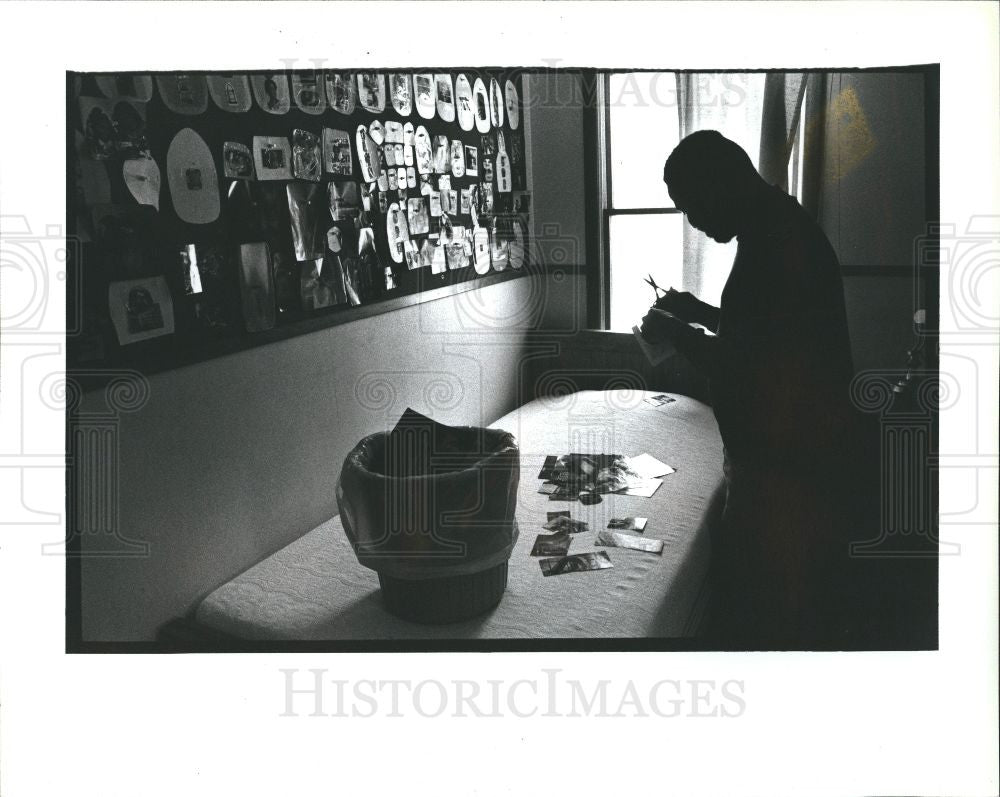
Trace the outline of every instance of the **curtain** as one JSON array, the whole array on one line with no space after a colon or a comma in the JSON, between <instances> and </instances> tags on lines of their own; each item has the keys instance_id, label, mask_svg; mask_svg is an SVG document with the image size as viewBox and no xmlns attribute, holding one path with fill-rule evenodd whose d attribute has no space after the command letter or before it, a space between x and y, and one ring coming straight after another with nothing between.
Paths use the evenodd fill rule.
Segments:
<instances>
[{"instance_id":1,"label":"curtain","mask_svg":"<svg viewBox=\"0 0 1000 797\"><path fill-rule=\"evenodd\" d=\"M826 110L830 101L830 81L825 73L813 73L808 76L808 87L804 110L806 123L804 140L801 145L804 149L804 168L802 178L802 205L815 219L820 220L821 201L821 191L823 175L823 155L826 148L825 136L826 130Z\"/></svg>"},{"instance_id":2,"label":"curtain","mask_svg":"<svg viewBox=\"0 0 1000 797\"><path fill-rule=\"evenodd\" d=\"M801 112L802 100L806 87L805 75L801 73L773 73L766 76L763 98L758 170L765 181L788 191L788 167Z\"/></svg>"},{"instance_id":3,"label":"curtain","mask_svg":"<svg viewBox=\"0 0 1000 797\"><path fill-rule=\"evenodd\" d=\"M801 73L676 73L680 138L698 130L713 129L742 146L766 180L787 190L787 170L806 86L805 76ZM736 240L722 246L684 222L683 288L717 307L736 252Z\"/></svg>"}]
</instances>

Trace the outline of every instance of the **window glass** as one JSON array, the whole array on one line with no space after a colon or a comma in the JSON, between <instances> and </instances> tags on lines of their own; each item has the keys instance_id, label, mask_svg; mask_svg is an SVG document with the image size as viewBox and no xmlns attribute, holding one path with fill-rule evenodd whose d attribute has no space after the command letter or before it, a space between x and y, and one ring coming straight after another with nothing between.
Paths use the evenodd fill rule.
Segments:
<instances>
[{"instance_id":1,"label":"window glass","mask_svg":"<svg viewBox=\"0 0 1000 797\"><path fill-rule=\"evenodd\" d=\"M608 103L611 174L611 204L613 208L666 208L673 207L662 179L664 161L679 141L679 126L675 74L671 72L633 73L613 73L609 77Z\"/></svg>"},{"instance_id":2,"label":"window glass","mask_svg":"<svg viewBox=\"0 0 1000 797\"><path fill-rule=\"evenodd\" d=\"M654 301L654 291L644 280L649 273L662 289L681 288L683 240L683 215L676 213L615 215L609 218L609 239L611 267L610 288L610 330L629 332L633 325L638 325Z\"/></svg>"}]
</instances>

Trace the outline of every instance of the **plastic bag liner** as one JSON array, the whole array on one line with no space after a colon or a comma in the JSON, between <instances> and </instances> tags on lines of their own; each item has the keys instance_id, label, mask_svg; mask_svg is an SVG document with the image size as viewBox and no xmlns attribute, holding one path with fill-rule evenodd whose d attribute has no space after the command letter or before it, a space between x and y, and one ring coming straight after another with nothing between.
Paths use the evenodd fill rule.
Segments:
<instances>
[{"instance_id":1,"label":"plastic bag liner","mask_svg":"<svg viewBox=\"0 0 1000 797\"><path fill-rule=\"evenodd\" d=\"M511 433L486 428L445 426L408 408L392 431L376 433L361 440L345 459L336 493L343 526L361 564L377 572L386 608L404 619L428 623L451 622L479 615L499 603L506 585L508 560L518 536L515 514L519 476L519 450Z\"/></svg>"}]
</instances>

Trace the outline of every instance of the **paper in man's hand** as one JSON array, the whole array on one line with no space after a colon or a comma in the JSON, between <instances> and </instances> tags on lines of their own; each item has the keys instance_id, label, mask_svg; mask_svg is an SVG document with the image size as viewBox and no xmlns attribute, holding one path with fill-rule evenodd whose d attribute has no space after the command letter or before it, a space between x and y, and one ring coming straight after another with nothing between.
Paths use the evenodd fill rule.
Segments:
<instances>
[{"instance_id":1,"label":"paper in man's hand","mask_svg":"<svg viewBox=\"0 0 1000 797\"><path fill-rule=\"evenodd\" d=\"M632 332L640 347L650 364L654 366L658 365L676 354L676 348L668 341L657 343L650 343L643 337L638 326L632 326Z\"/></svg>"}]
</instances>

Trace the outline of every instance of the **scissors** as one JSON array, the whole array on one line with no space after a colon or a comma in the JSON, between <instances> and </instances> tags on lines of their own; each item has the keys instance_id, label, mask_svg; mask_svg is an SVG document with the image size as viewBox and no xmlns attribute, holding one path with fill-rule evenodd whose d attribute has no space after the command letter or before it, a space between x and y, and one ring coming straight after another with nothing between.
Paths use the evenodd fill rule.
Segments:
<instances>
[{"instance_id":1,"label":"scissors","mask_svg":"<svg viewBox=\"0 0 1000 797\"><path fill-rule=\"evenodd\" d=\"M654 291L655 300L657 300L661 297L658 295L662 292L665 296L668 293L657 285L651 274L648 274L646 279L644 281L652 287Z\"/></svg>"}]
</instances>

